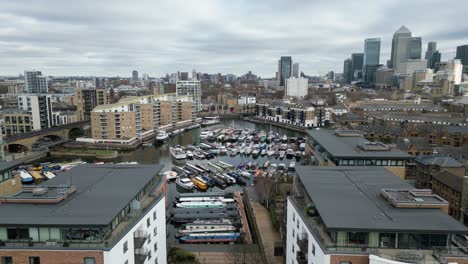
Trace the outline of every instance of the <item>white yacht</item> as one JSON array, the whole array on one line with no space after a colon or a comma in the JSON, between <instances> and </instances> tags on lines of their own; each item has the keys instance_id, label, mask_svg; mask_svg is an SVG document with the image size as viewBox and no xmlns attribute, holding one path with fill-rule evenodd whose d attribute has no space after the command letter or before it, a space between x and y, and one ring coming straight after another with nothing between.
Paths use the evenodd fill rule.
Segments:
<instances>
[{"instance_id":1,"label":"white yacht","mask_svg":"<svg viewBox=\"0 0 468 264\"><path fill-rule=\"evenodd\" d=\"M201 124L202 127L213 125L220 123L219 117L218 116L215 116L211 117L204 117Z\"/></svg>"},{"instance_id":2,"label":"white yacht","mask_svg":"<svg viewBox=\"0 0 468 264\"><path fill-rule=\"evenodd\" d=\"M156 135L156 140L159 142L163 142L167 140L169 138L169 134L164 130L159 130L157 136Z\"/></svg>"},{"instance_id":3,"label":"white yacht","mask_svg":"<svg viewBox=\"0 0 468 264\"><path fill-rule=\"evenodd\" d=\"M177 160L181 160L186 159L186 154L184 150L179 146L174 146L176 147L170 147L170 153L173 158Z\"/></svg>"},{"instance_id":4,"label":"white yacht","mask_svg":"<svg viewBox=\"0 0 468 264\"><path fill-rule=\"evenodd\" d=\"M180 177L176 179L176 184L180 187L187 190L193 190L194 186L193 182L188 178L186 177Z\"/></svg>"}]
</instances>

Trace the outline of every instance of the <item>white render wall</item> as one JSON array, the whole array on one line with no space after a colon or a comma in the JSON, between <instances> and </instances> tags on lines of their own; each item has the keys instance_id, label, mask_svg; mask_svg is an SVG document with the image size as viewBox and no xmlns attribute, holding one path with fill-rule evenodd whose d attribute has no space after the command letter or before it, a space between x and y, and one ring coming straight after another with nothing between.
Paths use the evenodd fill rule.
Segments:
<instances>
[{"instance_id":1,"label":"white render wall","mask_svg":"<svg viewBox=\"0 0 468 264\"><path fill-rule=\"evenodd\" d=\"M294 77L286 79L286 96L299 97L303 97L307 96L308 92L308 80L309 79L300 77L301 78L294 78Z\"/></svg>"},{"instance_id":2,"label":"white render wall","mask_svg":"<svg viewBox=\"0 0 468 264\"><path fill-rule=\"evenodd\" d=\"M306 233L308 237L308 264L330 264L330 255L325 254L316 240L312 234L308 229L302 218L301 218L289 199L287 201L287 220L286 227L287 225L286 242L286 264L297 264L296 253L299 248L297 242L297 238L298 234ZM315 248L315 254L312 253L313 248ZM292 251L294 246L294 252Z\"/></svg>"},{"instance_id":3,"label":"white render wall","mask_svg":"<svg viewBox=\"0 0 468 264\"><path fill-rule=\"evenodd\" d=\"M127 259L129 264L134 264L134 232L137 230L143 230L147 232L150 238L145 243L143 247L151 251L151 258L146 260L144 263L156 263L156 257L158 264L163 264L167 263L166 240L165 198L162 198L121 240L109 251L104 251L104 264L124 264ZM128 242L128 249L124 254L124 243ZM150 219L150 226L147 228L147 219ZM153 212L156 212L156 220L153 219ZM157 249L155 252L154 245L157 244ZM155 227L157 232L155 236L154 232Z\"/></svg>"}]
</instances>

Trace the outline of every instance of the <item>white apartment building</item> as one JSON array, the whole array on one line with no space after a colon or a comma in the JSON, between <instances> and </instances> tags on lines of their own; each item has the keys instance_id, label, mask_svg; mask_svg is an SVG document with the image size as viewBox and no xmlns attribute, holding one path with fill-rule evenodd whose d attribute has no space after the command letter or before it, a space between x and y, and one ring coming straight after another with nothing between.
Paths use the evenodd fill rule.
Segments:
<instances>
[{"instance_id":1,"label":"white apartment building","mask_svg":"<svg viewBox=\"0 0 468 264\"><path fill-rule=\"evenodd\" d=\"M53 112L52 105L52 96L47 94L22 94L18 96L18 105L19 109L31 113L32 117L33 126L33 130L39 130L52 127L53 123L52 112Z\"/></svg>"},{"instance_id":2,"label":"white apartment building","mask_svg":"<svg viewBox=\"0 0 468 264\"><path fill-rule=\"evenodd\" d=\"M159 175L163 165L111 165L81 164L66 172L60 172L52 179L46 181L34 189L37 192L42 190L41 195L31 195L31 191L22 190L14 196L3 197L0 206L0 239L3 243L0 249L0 259L5 263L32 263L65 264L79 263L88 264L167 264L166 242L165 179Z\"/></svg>"},{"instance_id":3,"label":"white apartment building","mask_svg":"<svg viewBox=\"0 0 468 264\"><path fill-rule=\"evenodd\" d=\"M201 106L201 85L200 81L195 80L179 81L179 79L176 83L176 95L179 96L189 96L192 98L193 106L192 104L193 109L193 113L195 113L201 111L202 107Z\"/></svg>"},{"instance_id":4,"label":"white apartment building","mask_svg":"<svg viewBox=\"0 0 468 264\"><path fill-rule=\"evenodd\" d=\"M238 104L240 105L251 104L255 104L256 102L256 97L250 96L241 96L238 100Z\"/></svg>"},{"instance_id":5,"label":"white apartment building","mask_svg":"<svg viewBox=\"0 0 468 264\"><path fill-rule=\"evenodd\" d=\"M427 67L427 60L423 59L410 59L404 61L400 63L400 66L396 69L395 74L408 74L412 75L415 71L421 71L426 69Z\"/></svg>"},{"instance_id":6,"label":"white apartment building","mask_svg":"<svg viewBox=\"0 0 468 264\"><path fill-rule=\"evenodd\" d=\"M287 79L286 80L286 88L285 95L288 96L300 98L307 96L308 92L308 80L309 79L300 77L301 78L292 77Z\"/></svg>"},{"instance_id":7,"label":"white apartment building","mask_svg":"<svg viewBox=\"0 0 468 264\"><path fill-rule=\"evenodd\" d=\"M320 167L298 166L293 190L294 195L287 198L286 246L285 251L287 264L343 264L358 263L381 264L428 263L466 263L468 255L450 245L457 235L466 234L468 228L447 214L448 202L428 190L417 190L412 186L382 167Z\"/></svg>"},{"instance_id":8,"label":"white apartment building","mask_svg":"<svg viewBox=\"0 0 468 264\"><path fill-rule=\"evenodd\" d=\"M41 72L33 70L31 71L26 70L24 73L25 89L27 93L47 93L48 91L48 80L46 76L43 76Z\"/></svg>"}]
</instances>

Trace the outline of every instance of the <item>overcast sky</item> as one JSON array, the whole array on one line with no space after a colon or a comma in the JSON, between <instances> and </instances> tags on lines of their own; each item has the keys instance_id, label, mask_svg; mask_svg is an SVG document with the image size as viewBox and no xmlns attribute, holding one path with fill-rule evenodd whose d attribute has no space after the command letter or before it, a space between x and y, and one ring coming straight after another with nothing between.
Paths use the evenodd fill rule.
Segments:
<instances>
[{"instance_id":1,"label":"overcast sky","mask_svg":"<svg viewBox=\"0 0 468 264\"><path fill-rule=\"evenodd\" d=\"M65 75L130 76L133 69L156 77L179 70L191 72L194 67L199 72L243 74L249 70L264 77L274 77L279 56L289 55L301 65L301 70L310 75L324 74L331 69L342 73L343 60L355 52L362 52L365 38L382 37L381 64L389 58L392 34L402 25L406 25L414 35L423 37L423 57L428 41L436 41L444 59L453 59L457 45L468 44L468 0L446 0L442 1L424 0L368 0L364 1L356 0L190 0L111 1L103 0L56 1L52 0L3 0L0 4L0 75L16 75L27 69L40 69L47 75Z\"/></svg>"}]
</instances>

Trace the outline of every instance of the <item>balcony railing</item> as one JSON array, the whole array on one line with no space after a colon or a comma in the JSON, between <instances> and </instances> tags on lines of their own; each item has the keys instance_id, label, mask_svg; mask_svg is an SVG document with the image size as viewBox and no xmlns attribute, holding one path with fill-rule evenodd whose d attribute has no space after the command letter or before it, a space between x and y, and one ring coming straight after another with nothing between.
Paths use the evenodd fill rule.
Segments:
<instances>
[{"instance_id":1,"label":"balcony railing","mask_svg":"<svg viewBox=\"0 0 468 264\"><path fill-rule=\"evenodd\" d=\"M135 253L134 254L135 258L135 262L136 264L140 264L144 263L149 254L149 250L145 248L138 248L140 249L135 249Z\"/></svg>"},{"instance_id":2,"label":"balcony railing","mask_svg":"<svg viewBox=\"0 0 468 264\"><path fill-rule=\"evenodd\" d=\"M300 249L306 252L308 251L308 238L306 233L302 233L297 235L297 243Z\"/></svg>"},{"instance_id":3,"label":"balcony railing","mask_svg":"<svg viewBox=\"0 0 468 264\"><path fill-rule=\"evenodd\" d=\"M134 232L134 244L135 249L138 249L142 247L147 240L148 236L148 234L146 231L142 230L138 230Z\"/></svg>"},{"instance_id":4,"label":"balcony railing","mask_svg":"<svg viewBox=\"0 0 468 264\"><path fill-rule=\"evenodd\" d=\"M296 259L298 263L299 264L307 264L308 262L307 254L304 251L300 250L298 251L297 252Z\"/></svg>"}]
</instances>

